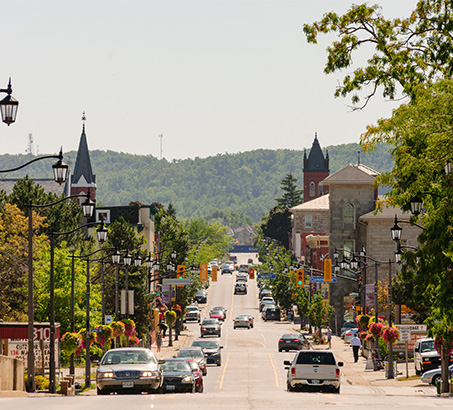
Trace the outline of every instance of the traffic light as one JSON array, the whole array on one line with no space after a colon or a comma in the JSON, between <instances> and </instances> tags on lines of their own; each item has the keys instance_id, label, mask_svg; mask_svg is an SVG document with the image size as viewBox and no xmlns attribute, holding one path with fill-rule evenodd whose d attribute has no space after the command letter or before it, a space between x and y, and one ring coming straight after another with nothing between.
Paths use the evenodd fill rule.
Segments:
<instances>
[{"instance_id":1,"label":"traffic light","mask_svg":"<svg viewBox=\"0 0 453 410\"><path fill-rule=\"evenodd\" d=\"M179 265L178 264L177 269L176 279L184 279L185 277L185 265Z\"/></svg>"},{"instance_id":2,"label":"traffic light","mask_svg":"<svg viewBox=\"0 0 453 410\"><path fill-rule=\"evenodd\" d=\"M304 287L305 283L304 284L305 276L304 270L297 270L296 273L296 286L299 287Z\"/></svg>"},{"instance_id":3,"label":"traffic light","mask_svg":"<svg viewBox=\"0 0 453 410\"><path fill-rule=\"evenodd\" d=\"M331 282L332 280L332 260L329 258L325 258L324 261L324 282Z\"/></svg>"},{"instance_id":4,"label":"traffic light","mask_svg":"<svg viewBox=\"0 0 453 410\"><path fill-rule=\"evenodd\" d=\"M249 271L249 279L253 280L255 278L255 274L254 270L250 268Z\"/></svg>"},{"instance_id":5,"label":"traffic light","mask_svg":"<svg viewBox=\"0 0 453 410\"><path fill-rule=\"evenodd\" d=\"M360 286L362 285L363 277L361 269L358 274L357 281L358 281L358 285Z\"/></svg>"}]
</instances>

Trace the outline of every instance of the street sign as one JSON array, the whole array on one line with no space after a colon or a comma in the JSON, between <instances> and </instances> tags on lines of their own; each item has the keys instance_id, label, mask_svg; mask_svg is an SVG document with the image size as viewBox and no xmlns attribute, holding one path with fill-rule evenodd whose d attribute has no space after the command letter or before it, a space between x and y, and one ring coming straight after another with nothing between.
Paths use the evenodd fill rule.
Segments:
<instances>
[{"instance_id":1,"label":"street sign","mask_svg":"<svg viewBox=\"0 0 453 410\"><path fill-rule=\"evenodd\" d=\"M419 324L410 324L404 325L398 324L394 326L396 326L400 332L406 330L407 330L411 332L426 332L427 330L427 325Z\"/></svg>"},{"instance_id":2,"label":"street sign","mask_svg":"<svg viewBox=\"0 0 453 410\"><path fill-rule=\"evenodd\" d=\"M199 264L200 270L199 274L200 276L200 281L208 281L208 264L206 263L201 263Z\"/></svg>"},{"instance_id":3,"label":"street sign","mask_svg":"<svg viewBox=\"0 0 453 410\"><path fill-rule=\"evenodd\" d=\"M93 328L89 330L91 331L89 332L102 333L102 329L100 328Z\"/></svg>"},{"instance_id":4,"label":"street sign","mask_svg":"<svg viewBox=\"0 0 453 410\"><path fill-rule=\"evenodd\" d=\"M337 277L333 276L331 282L328 282L324 281L324 277L322 276L311 276L310 279L310 283L336 283L337 281Z\"/></svg>"},{"instance_id":5,"label":"street sign","mask_svg":"<svg viewBox=\"0 0 453 410\"><path fill-rule=\"evenodd\" d=\"M274 279L276 278L276 274L258 274L257 277L259 279Z\"/></svg>"},{"instance_id":6,"label":"street sign","mask_svg":"<svg viewBox=\"0 0 453 410\"><path fill-rule=\"evenodd\" d=\"M106 315L105 318L105 323L107 324L111 324L113 321L113 316L111 315Z\"/></svg>"},{"instance_id":7,"label":"street sign","mask_svg":"<svg viewBox=\"0 0 453 410\"><path fill-rule=\"evenodd\" d=\"M164 278L163 281L163 285L188 285L191 283L190 278L180 279L172 279Z\"/></svg>"}]
</instances>

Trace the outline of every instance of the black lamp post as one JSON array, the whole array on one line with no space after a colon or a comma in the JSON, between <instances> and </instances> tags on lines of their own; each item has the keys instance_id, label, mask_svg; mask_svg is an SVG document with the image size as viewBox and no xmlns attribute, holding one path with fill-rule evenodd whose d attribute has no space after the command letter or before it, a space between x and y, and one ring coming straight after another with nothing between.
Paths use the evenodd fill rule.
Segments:
<instances>
[{"instance_id":1,"label":"black lamp post","mask_svg":"<svg viewBox=\"0 0 453 410\"><path fill-rule=\"evenodd\" d=\"M9 80L8 87L5 89L0 89L0 93L6 93L8 94L4 99L0 101L0 109L1 113L2 121L9 126L10 124L14 123L16 119L19 102L15 98L11 96L12 92L11 81L11 77Z\"/></svg>"},{"instance_id":2,"label":"black lamp post","mask_svg":"<svg viewBox=\"0 0 453 410\"><path fill-rule=\"evenodd\" d=\"M54 259L54 236L68 235L86 227L95 225L92 222L87 224L84 224L68 232L50 232L50 239L51 252L50 257L50 352L49 375L49 393L56 393L55 361L55 301L54 296L55 290ZM88 261L87 263L87 311L88 318L87 321L87 339L86 343L87 347L87 358L86 360L89 364L89 304L90 290L89 267ZM102 221L100 226L97 231L97 236L98 242L102 243L106 240L107 234L106 230Z\"/></svg>"},{"instance_id":3,"label":"black lamp post","mask_svg":"<svg viewBox=\"0 0 453 410\"><path fill-rule=\"evenodd\" d=\"M127 320L129 317L129 284L128 279L129 281L128 272L128 266L130 266L132 261L132 259L131 255L127 252L123 259L123 263L125 268L125 303L126 307L125 311Z\"/></svg>"}]
</instances>

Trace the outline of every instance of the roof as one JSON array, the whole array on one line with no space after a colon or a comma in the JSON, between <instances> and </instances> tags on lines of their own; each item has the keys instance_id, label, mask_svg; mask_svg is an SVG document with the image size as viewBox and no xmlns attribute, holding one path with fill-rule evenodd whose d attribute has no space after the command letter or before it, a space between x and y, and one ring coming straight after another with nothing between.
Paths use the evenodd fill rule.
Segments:
<instances>
[{"instance_id":1,"label":"roof","mask_svg":"<svg viewBox=\"0 0 453 410\"><path fill-rule=\"evenodd\" d=\"M66 184L61 185L55 182L54 178L30 178L37 184L38 184L43 188L46 193L53 193L59 196L66 193ZM4 190L8 196L11 194L15 185L17 181L22 178L6 178L4 179L0 179L0 190Z\"/></svg>"},{"instance_id":2,"label":"roof","mask_svg":"<svg viewBox=\"0 0 453 410\"><path fill-rule=\"evenodd\" d=\"M85 184L95 184L95 176L92 170L89 152L87 142L85 131L85 125L83 124L82 134L80 139L74 171L72 178L73 184L78 184L83 176Z\"/></svg>"},{"instance_id":3,"label":"roof","mask_svg":"<svg viewBox=\"0 0 453 410\"><path fill-rule=\"evenodd\" d=\"M384 203L382 207L382 211L377 211L379 212L372 211L363 215L358 218L362 221L383 220L393 220L397 215L397 219L404 220L409 220L411 215L409 212L402 211L400 208L391 206L385 203Z\"/></svg>"},{"instance_id":4,"label":"roof","mask_svg":"<svg viewBox=\"0 0 453 410\"><path fill-rule=\"evenodd\" d=\"M309 201L310 202L303 203L294 207L290 208L289 212L293 213L297 211L329 211L329 194L325 194Z\"/></svg>"},{"instance_id":5,"label":"roof","mask_svg":"<svg viewBox=\"0 0 453 410\"><path fill-rule=\"evenodd\" d=\"M349 165L340 170L324 179L322 182L324 185L339 184L366 184L368 185L373 183L375 179L380 173L362 164L349 164Z\"/></svg>"},{"instance_id":6,"label":"roof","mask_svg":"<svg viewBox=\"0 0 453 410\"><path fill-rule=\"evenodd\" d=\"M315 138L310 151L308 158L306 157L306 153L304 153L304 159L303 170L304 172L317 171L329 171L329 158L327 153L325 158L316 135L315 133Z\"/></svg>"}]
</instances>

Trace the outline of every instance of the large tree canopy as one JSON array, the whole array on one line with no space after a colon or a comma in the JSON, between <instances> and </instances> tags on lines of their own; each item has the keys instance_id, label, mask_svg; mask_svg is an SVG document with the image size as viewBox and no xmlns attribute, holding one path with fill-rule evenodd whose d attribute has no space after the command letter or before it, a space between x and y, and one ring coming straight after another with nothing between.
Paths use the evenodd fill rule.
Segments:
<instances>
[{"instance_id":1,"label":"large tree canopy","mask_svg":"<svg viewBox=\"0 0 453 410\"><path fill-rule=\"evenodd\" d=\"M338 85L334 96L346 96L352 94L352 103L357 106L361 101L359 92L365 92L364 102L358 108L364 107L380 88L383 88L383 96L393 99L402 91L403 95L413 96L415 86L422 83L434 81L439 78L451 76L453 70L453 4L448 0L421 0L417 3L416 9L406 18L386 19L381 15L381 6L362 4L362 5L353 5L343 16L333 12L326 13L320 21L304 25L303 29L309 43L317 43L319 34L337 33L339 40L334 42L327 50L329 52L324 71L328 74L354 67L353 72L345 75L342 83ZM354 67L354 57L359 49L369 46L373 50L364 67Z\"/></svg>"}]
</instances>

